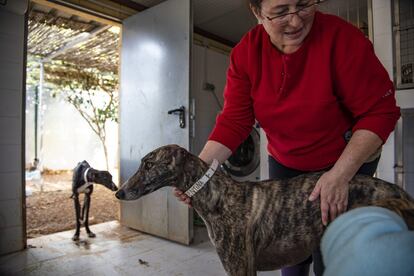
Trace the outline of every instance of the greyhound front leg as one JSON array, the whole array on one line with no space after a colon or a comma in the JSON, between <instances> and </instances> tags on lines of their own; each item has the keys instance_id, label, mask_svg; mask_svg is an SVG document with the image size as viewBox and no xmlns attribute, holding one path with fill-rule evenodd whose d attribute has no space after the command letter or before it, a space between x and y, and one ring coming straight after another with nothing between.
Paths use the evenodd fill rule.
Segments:
<instances>
[{"instance_id":1,"label":"greyhound front leg","mask_svg":"<svg viewBox=\"0 0 414 276\"><path fill-rule=\"evenodd\" d=\"M75 194L73 197L75 210L76 222L76 229L75 233L72 238L73 241L75 241L79 240L80 230L81 225L80 220L80 204L78 194Z\"/></svg>"},{"instance_id":2,"label":"greyhound front leg","mask_svg":"<svg viewBox=\"0 0 414 276\"><path fill-rule=\"evenodd\" d=\"M85 228L89 238L90 237L92 238L97 236L89 229L88 219L89 221L89 211L90 207L91 197L90 193L86 193L85 195L84 204L84 209L85 207L84 214Z\"/></svg>"}]
</instances>

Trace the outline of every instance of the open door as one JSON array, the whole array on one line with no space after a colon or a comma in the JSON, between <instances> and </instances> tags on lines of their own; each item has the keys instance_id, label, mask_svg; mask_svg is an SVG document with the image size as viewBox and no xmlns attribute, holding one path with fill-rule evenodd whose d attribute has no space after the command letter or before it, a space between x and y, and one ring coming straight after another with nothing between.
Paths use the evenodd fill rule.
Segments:
<instances>
[{"instance_id":1,"label":"open door","mask_svg":"<svg viewBox=\"0 0 414 276\"><path fill-rule=\"evenodd\" d=\"M190 46L192 42L192 34L191 7L190 0L169 0L126 19L123 23L120 82L121 89L120 96L120 178L121 184L135 173L140 164L140 160L149 152L160 146L168 144L177 144L189 149L189 137L188 116L190 77ZM179 202L168 186L134 202L122 202L120 218L123 225L148 233L189 245L193 237L192 212L186 205Z\"/></svg>"}]
</instances>

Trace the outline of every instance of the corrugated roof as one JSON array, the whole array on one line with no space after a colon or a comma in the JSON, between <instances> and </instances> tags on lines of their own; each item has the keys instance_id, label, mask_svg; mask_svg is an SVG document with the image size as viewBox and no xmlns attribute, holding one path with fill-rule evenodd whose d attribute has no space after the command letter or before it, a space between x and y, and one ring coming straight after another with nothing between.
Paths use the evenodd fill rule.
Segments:
<instances>
[{"instance_id":1,"label":"corrugated roof","mask_svg":"<svg viewBox=\"0 0 414 276\"><path fill-rule=\"evenodd\" d=\"M36 4L31 6L28 25L28 54L37 57L39 60L53 58L53 60L57 60L84 68L94 68L100 71L116 73L118 69L119 57L118 49L119 41L119 31L118 27L105 26L97 22L80 19L76 16L61 13L53 9L46 9Z\"/></svg>"}]
</instances>

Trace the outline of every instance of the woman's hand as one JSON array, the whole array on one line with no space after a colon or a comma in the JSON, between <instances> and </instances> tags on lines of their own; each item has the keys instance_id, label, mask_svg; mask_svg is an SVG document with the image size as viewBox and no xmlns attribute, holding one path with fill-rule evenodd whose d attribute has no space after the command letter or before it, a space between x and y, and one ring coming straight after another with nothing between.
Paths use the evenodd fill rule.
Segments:
<instances>
[{"instance_id":1,"label":"woman's hand","mask_svg":"<svg viewBox=\"0 0 414 276\"><path fill-rule=\"evenodd\" d=\"M325 226L328 224L328 220L331 222L338 216L343 213L347 210L348 200L349 185L348 180L342 177L338 176L331 170L323 174L319 179L315 186L309 198L310 201L315 201L320 195L320 205L322 218L322 222Z\"/></svg>"},{"instance_id":2,"label":"woman's hand","mask_svg":"<svg viewBox=\"0 0 414 276\"><path fill-rule=\"evenodd\" d=\"M347 210L349 186L349 182L363 164L373 154L382 146L382 140L378 135L368 130L362 129L358 129L353 134L350 140L339 158L331 169L322 175L316 184L309 198L310 201L314 201L320 196L322 220L323 224L327 226L329 215L331 222L339 215Z\"/></svg>"},{"instance_id":3,"label":"woman's hand","mask_svg":"<svg viewBox=\"0 0 414 276\"><path fill-rule=\"evenodd\" d=\"M212 163L213 159L216 159L221 163L228 159L232 153L230 149L223 145L218 142L210 140L206 144L198 157L208 164ZM186 194L180 190L174 187L173 191L174 195L181 201L188 205L190 207L192 207L191 200Z\"/></svg>"},{"instance_id":4,"label":"woman's hand","mask_svg":"<svg viewBox=\"0 0 414 276\"><path fill-rule=\"evenodd\" d=\"M174 194L178 199L178 200L183 202L189 206L190 207L192 207L191 202L191 198L189 197L180 190L176 188L173 189Z\"/></svg>"}]
</instances>

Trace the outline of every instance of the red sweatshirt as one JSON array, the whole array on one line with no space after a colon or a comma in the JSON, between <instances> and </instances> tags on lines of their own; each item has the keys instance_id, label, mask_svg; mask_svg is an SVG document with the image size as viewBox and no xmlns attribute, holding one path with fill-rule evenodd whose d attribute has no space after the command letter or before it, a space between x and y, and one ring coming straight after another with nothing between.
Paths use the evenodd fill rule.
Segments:
<instances>
[{"instance_id":1,"label":"red sweatshirt","mask_svg":"<svg viewBox=\"0 0 414 276\"><path fill-rule=\"evenodd\" d=\"M376 56L371 43L362 32L350 24L337 17L317 12L310 32L299 50L291 54L283 54L272 45L269 37L262 25L258 25L245 35L236 47L232 50L224 94L225 102L223 110L216 120L216 125L209 138L223 144L234 151L248 135L256 119L267 135L269 154L287 167L305 171L314 171L333 165L347 145L343 135L349 130L367 129L377 134L384 142L393 130L400 115L399 109L396 105L394 87L386 71Z\"/></svg>"}]
</instances>

